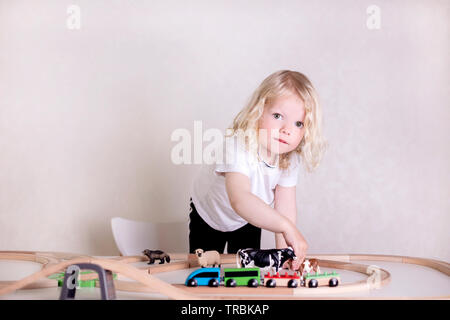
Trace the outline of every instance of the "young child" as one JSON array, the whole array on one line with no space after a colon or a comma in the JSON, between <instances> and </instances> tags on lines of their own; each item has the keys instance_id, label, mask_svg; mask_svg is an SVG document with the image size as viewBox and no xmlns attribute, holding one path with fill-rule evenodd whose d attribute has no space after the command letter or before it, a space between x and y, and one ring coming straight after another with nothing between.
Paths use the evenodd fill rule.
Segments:
<instances>
[{"instance_id":1,"label":"young child","mask_svg":"<svg viewBox=\"0 0 450 320\"><path fill-rule=\"evenodd\" d=\"M205 250L216 250L223 254L226 243L228 253L236 253L238 249L249 248L260 249L261 228L274 232L277 248L292 247L298 259L293 262L296 270L305 257L308 244L296 226L296 187L301 159L309 172L313 171L319 164L325 145L321 133L321 111L316 91L307 77L301 73L287 70L283 70L274 73L265 79L256 90L245 108L241 110L234 120L232 129L227 130L230 135L225 135L224 151L225 161L218 161L211 165L204 165L191 186L189 237L189 245L191 254L198 248Z\"/></svg>"}]
</instances>

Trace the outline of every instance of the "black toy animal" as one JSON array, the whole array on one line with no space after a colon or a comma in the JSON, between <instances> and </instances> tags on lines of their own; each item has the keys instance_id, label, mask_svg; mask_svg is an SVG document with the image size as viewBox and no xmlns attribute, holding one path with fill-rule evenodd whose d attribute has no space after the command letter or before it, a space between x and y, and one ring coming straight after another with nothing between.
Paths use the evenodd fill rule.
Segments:
<instances>
[{"instance_id":1,"label":"black toy animal","mask_svg":"<svg viewBox=\"0 0 450 320\"><path fill-rule=\"evenodd\" d=\"M280 249L250 249L252 248L238 250L237 255L238 260L237 262L239 266L245 268L250 267L273 268L277 271L282 267L284 263L290 259L297 259L291 247Z\"/></svg>"},{"instance_id":2,"label":"black toy animal","mask_svg":"<svg viewBox=\"0 0 450 320\"><path fill-rule=\"evenodd\" d=\"M149 259L149 263L147 264L153 264L157 258L158 260L159 258L160 262L159 264L164 264L164 259L168 264L170 261L170 256L164 252L160 250L153 250L145 249L142 253L148 257Z\"/></svg>"}]
</instances>

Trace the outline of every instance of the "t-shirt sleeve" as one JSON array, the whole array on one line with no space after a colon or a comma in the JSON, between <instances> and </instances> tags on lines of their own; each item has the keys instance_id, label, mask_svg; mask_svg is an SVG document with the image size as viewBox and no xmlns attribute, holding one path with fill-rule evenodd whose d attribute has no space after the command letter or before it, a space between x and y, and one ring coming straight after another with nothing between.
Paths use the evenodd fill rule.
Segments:
<instances>
[{"instance_id":1,"label":"t-shirt sleeve","mask_svg":"<svg viewBox=\"0 0 450 320\"><path fill-rule=\"evenodd\" d=\"M217 161L215 165L215 169L214 171L215 175L219 175L219 172L238 172L250 177L250 165L248 160L248 156L247 152L242 145L238 143L238 140L235 136L230 138L226 138L224 143L223 150L223 158L221 162Z\"/></svg>"},{"instance_id":2,"label":"t-shirt sleeve","mask_svg":"<svg viewBox=\"0 0 450 320\"><path fill-rule=\"evenodd\" d=\"M282 170L278 183L278 185L285 187L292 187L297 185L298 177L300 169L300 161L299 156L298 154L294 154L290 160L290 164L287 170Z\"/></svg>"}]
</instances>

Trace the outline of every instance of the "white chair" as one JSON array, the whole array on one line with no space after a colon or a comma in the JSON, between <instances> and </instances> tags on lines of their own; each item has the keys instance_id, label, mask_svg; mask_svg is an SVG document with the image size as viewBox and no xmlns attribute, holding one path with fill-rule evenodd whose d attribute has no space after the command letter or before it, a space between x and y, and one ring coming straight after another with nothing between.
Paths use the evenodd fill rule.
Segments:
<instances>
[{"instance_id":1,"label":"white chair","mask_svg":"<svg viewBox=\"0 0 450 320\"><path fill-rule=\"evenodd\" d=\"M261 249L273 249L276 247L274 233L263 229L261 233Z\"/></svg>"},{"instance_id":2,"label":"white chair","mask_svg":"<svg viewBox=\"0 0 450 320\"><path fill-rule=\"evenodd\" d=\"M189 249L188 242L188 222L166 223L154 223L131 220L118 217L111 218L111 225L114 238L121 255L126 256L142 255L142 251L146 249L154 250L158 249L170 253L187 253Z\"/></svg>"},{"instance_id":3,"label":"white chair","mask_svg":"<svg viewBox=\"0 0 450 320\"><path fill-rule=\"evenodd\" d=\"M170 253L189 253L189 232L188 221L184 222L170 223L154 223L131 220L118 217L114 217L111 221L112 230L115 241L122 256L141 255L144 249L148 249L153 250L158 249ZM275 248L274 234L262 229L261 242L261 248Z\"/></svg>"}]
</instances>

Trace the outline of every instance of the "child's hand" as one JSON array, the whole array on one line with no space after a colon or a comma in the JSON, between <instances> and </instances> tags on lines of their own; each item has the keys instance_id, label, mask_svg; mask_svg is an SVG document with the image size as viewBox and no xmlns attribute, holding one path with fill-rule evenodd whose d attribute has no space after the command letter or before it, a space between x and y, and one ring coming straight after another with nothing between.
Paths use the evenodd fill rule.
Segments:
<instances>
[{"instance_id":1,"label":"child's hand","mask_svg":"<svg viewBox=\"0 0 450 320\"><path fill-rule=\"evenodd\" d=\"M284 239L285 237L286 244L292 247L297 258L297 259L292 261L292 269L297 270L299 269L306 256L306 252L308 248L308 244L298 229L291 223L286 232L283 233Z\"/></svg>"}]
</instances>

